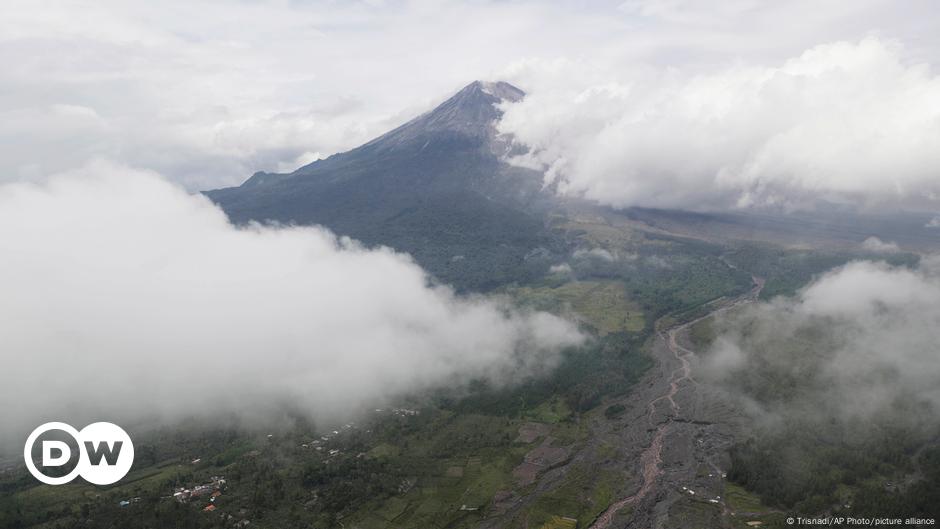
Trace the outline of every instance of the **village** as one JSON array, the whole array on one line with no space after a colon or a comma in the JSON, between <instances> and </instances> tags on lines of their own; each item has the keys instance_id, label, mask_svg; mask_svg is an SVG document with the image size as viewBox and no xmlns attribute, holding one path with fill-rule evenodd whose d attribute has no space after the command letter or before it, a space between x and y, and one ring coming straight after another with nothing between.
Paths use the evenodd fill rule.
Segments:
<instances>
[{"instance_id":1,"label":"village","mask_svg":"<svg viewBox=\"0 0 940 529\"><path fill-rule=\"evenodd\" d=\"M222 511L220 498L227 493L228 483L225 477L220 475L214 475L204 481L185 486L178 486L173 489L172 494L164 498L199 508L204 513L217 515L228 525L234 527L248 527L251 522L247 517L248 511L242 507L233 513ZM336 443L338 437L357 428L355 423L349 422L314 439L307 440L298 446L302 449L311 449L323 455L319 456L327 462L343 453ZM388 409L376 408L374 413L381 416L412 417L417 416L420 412L416 410L404 408L392 408ZM140 501L139 497L119 501L119 507L127 507ZM259 457L263 454L262 450L254 449L245 453L243 457L254 458ZM196 467L204 463L200 456L188 461L188 466ZM275 434L266 434L267 443L273 443L277 440ZM403 484L406 493L411 483Z\"/></svg>"},{"instance_id":2,"label":"village","mask_svg":"<svg viewBox=\"0 0 940 529\"><path fill-rule=\"evenodd\" d=\"M245 517L247 513L246 509L241 509L235 514L220 512L217 502L226 490L227 482L224 476L211 476L207 482L201 483L190 488L182 487L177 487L171 496L175 501L185 504L194 504L200 507L204 513L217 513L220 518L234 527L241 528L249 526L251 522ZM201 461L197 459L190 463L197 464Z\"/></svg>"}]
</instances>

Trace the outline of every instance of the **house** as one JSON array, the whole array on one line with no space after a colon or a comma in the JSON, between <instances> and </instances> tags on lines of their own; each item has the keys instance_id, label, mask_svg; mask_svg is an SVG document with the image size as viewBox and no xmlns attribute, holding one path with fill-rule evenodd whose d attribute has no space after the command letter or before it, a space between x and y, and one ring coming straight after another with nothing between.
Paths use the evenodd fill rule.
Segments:
<instances>
[{"instance_id":1,"label":"house","mask_svg":"<svg viewBox=\"0 0 940 529\"><path fill-rule=\"evenodd\" d=\"M191 496L191 491L188 489L177 490L173 495L173 496L177 501L184 502L188 500Z\"/></svg>"},{"instance_id":2,"label":"house","mask_svg":"<svg viewBox=\"0 0 940 529\"><path fill-rule=\"evenodd\" d=\"M216 506L210 504L203 509L204 512L212 512L216 510Z\"/></svg>"},{"instance_id":3,"label":"house","mask_svg":"<svg viewBox=\"0 0 940 529\"><path fill-rule=\"evenodd\" d=\"M202 496L209 495L214 491L213 485L200 485L195 487L192 491L191 496L194 497L198 497Z\"/></svg>"}]
</instances>

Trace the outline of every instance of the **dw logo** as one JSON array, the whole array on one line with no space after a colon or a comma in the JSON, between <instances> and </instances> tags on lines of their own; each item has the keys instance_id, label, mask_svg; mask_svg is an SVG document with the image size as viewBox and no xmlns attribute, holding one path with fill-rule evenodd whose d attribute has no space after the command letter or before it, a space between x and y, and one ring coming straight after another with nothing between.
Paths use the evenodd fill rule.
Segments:
<instances>
[{"instance_id":1,"label":"dw logo","mask_svg":"<svg viewBox=\"0 0 940 529\"><path fill-rule=\"evenodd\" d=\"M72 481L79 475L90 483L98 485L108 485L117 482L127 474L133 464L134 456L133 444L127 433L119 426L106 422L99 422L91 424L79 431L67 424L60 422L49 422L38 427L28 436L24 450L24 457L27 468L36 479L50 485L61 485ZM62 475L51 475L43 473L35 464L33 456L34 446L41 436L52 437L46 433L55 432L62 432L71 438L72 442L59 439L42 439L41 444L41 467L45 469L56 469L52 474L62 474L63 469L74 463L74 468ZM74 457L73 446L78 455Z\"/></svg>"}]
</instances>

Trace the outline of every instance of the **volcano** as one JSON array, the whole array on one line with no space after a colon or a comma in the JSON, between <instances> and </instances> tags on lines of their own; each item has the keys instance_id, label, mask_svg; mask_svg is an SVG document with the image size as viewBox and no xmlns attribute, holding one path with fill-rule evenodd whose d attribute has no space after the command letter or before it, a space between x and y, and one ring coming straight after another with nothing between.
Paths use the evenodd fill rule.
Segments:
<instances>
[{"instance_id":1,"label":"volcano","mask_svg":"<svg viewBox=\"0 0 940 529\"><path fill-rule=\"evenodd\" d=\"M513 148L511 138L499 134L495 126L502 114L501 106L522 100L525 92L507 83L474 81L430 111L357 148L322 159L285 174L258 172L239 186L206 192L237 224L252 221L300 225L321 225L370 245L385 245L410 254L437 278L461 289L481 290L544 273L553 242L545 227L545 212L553 195L543 189L541 173L509 164L504 160Z\"/></svg>"}]
</instances>

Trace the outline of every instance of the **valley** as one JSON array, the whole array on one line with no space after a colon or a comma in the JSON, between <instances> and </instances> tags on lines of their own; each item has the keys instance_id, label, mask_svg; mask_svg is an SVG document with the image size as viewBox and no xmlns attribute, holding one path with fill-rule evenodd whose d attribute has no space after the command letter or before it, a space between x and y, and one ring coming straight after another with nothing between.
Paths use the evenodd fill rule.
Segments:
<instances>
[{"instance_id":1,"label":"valley","mask_svg":"<svg viewBox=\"0 0 940 529\"><path fill-rule=\"evenodd\" d=\"M568 352L562 364L547 378L527 380L505 388L478 386L467 392L436 391L364 413L350 424L312 424L297 416L292 426L267 433L191 426L159 432L140 430L142 459L126 483L104 489L76 484L57 492L58 502L29 485L18 469L7 470L0 482L7 495L0 505L5 527L67 527L81 519L90 528L116 523L148 528L172 519L179 527L235 526L248 520L253 527L480 528L754 527L746 522L778 527L784 509L768 504L735 482L732 450L749 431L747 416L697 374L706 340L703 324L757 301L768 284L787 285L810 267L822 270L832 262L806 263L799 256L803 250L719 245L638 228L612 230L608 221L579 219L577 230L562 232L569 245L604 249L593 253L571 250L565 270L550 271L540 280L501 291L521 305L573 316L594 338L584 349ZM210 514L205 500L174 501L172 491L196 485L221 475L227 481ZM801 262L800 267L769 265L775 253L774 263ZM758 262L762 278L746 274ZM852 260L853 253L831 258Z\"/></svg>"},{"instance_id":2,"label":"valley","mask_svg":"<svg viewBox=\"0 0 940 529\"><path fill-rule=\"evenodd\" d=\"M742 367L731 384L704 378L704 366L717 337L741 330L722 326L768 300L790 298L824 274L853 261L913 270L921 256L907 251L878 252L861 244L874 224L889 226L889 236L915 221L908 217L886 223L779 216L748 217L660 210L618 210L556 195L538 172L505 162L512 142L494 129L502 103L523 97L512 85L474 82L432 110L359 147L284 173L256 173L240 186L204 192L241 230L257 229L257 223L292 226L321 225L368 248L385 247L408 255L427 272L423 280L471 299L495 299L520 311L545 311L573 321L587 338L582 346L565 349L549 370L499 384L480 377L458 385L446 381L423 391L402 391L392 400L363 405L347 418L313 421L303 408L285 406L283 416L261 426L220 414L209 422L190 418L170 426L154 426L145 418L128 427L138 447L136 466L124 481L105 488L76 482L53 490L37 486L17 464L0 470L0 527L5 529L146 528L538 529L707 528L782 527L786 512L823 513L871 497L924 514L938 491L929 478L939 467L930 436L913 437L905 447L885 447L889 434L859 448L846 442L843 430L828 431L823 449L812 434L762 432L743 403L812 391L789 375L788 367L768 370L766 363ZM827 473L791 472L785 457L792 436ZM813 333L781 352L809 356L826 340ZM936 242L923 230L900 241L909 248Z\"/></svg>"},{"instance_id":3,"label":"valley","mask_svg":"<svg viewBox=\"0 0 940 529\"><path fill-rule=\"evenodd\" d=\"M940 5L937 1L447 0L161 0L0 1L0 138L0 529L789 529L807 526L936 528L940 516Z\"/></svg>"}]
</instances>

